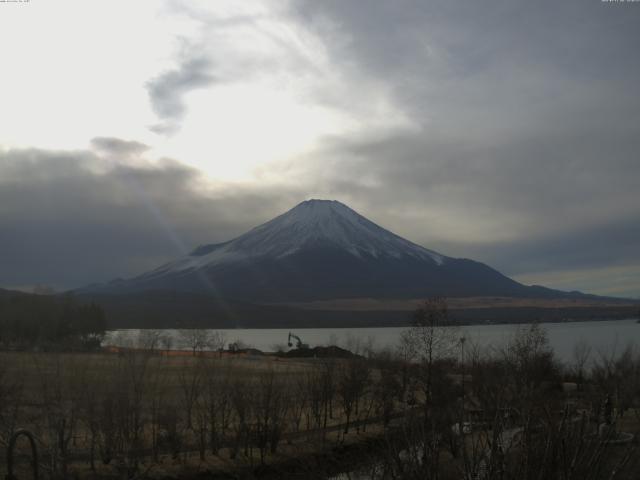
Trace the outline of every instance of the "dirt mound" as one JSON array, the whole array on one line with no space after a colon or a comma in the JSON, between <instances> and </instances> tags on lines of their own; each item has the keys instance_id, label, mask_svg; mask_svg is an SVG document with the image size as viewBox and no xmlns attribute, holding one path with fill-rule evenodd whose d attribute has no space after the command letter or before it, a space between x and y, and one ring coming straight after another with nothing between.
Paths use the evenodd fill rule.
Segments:
<instances>
[{"instance_id":1,"label":"dirt mound","mask_svg":"<svg viewBox=\"0 0 640 480\"><path fill-rule=\"evenodd\" d=\"M353 358L359 356L338 346L315 346L317 347L302 349L295 349L282 353L282 356L290 358Z\"/></svg>"}]
</instances>

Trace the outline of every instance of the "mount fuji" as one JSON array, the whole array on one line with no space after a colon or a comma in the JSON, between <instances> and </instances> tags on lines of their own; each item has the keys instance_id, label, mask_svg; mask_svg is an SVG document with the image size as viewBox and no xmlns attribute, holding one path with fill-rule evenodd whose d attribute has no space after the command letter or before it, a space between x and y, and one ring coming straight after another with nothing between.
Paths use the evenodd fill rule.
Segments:
<instances>
[{"instance_id":1,"label":"mount fuji","mask_svg":"<svg viewBox=\"0 0 640 480\"><path fill-rule=\"evenodd\" d=\"M536 286L525 286L505 276L489 266L472 260L449 257L415 244L375 224L338 201L308 200L279 216L228 242L199 246L189 254L136 277L83 288L77 291L82 294L127 294L164 291L179 294L195 294L236 301L260 303L304 302L318 300L365 297L374 298L423 298L436 295L453 297L484 296L535 297L565 297L571 294Z\"/></svg>"}]
</instances>

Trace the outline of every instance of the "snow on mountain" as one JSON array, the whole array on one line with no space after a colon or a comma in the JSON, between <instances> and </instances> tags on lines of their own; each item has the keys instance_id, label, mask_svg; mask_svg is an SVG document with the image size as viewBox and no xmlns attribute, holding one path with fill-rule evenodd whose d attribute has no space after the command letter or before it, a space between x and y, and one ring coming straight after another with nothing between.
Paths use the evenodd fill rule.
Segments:
<instances>
[{"instance_id":1,"label":"snow on mountain","mask_svg":"<svg viewBox=\"0 0 640 480\"><path fill-rule=\"evenodd\" d=\"M429 296L558 296L563 292L524 286L486 265L472 260L448 257L422 247L400 237L368 220L340 202L323 200L308 200L279 216L228 242L200 246L191 253L134 278L79 289L85 293L132 294L152 291L203 294L246 302L267 303L346 298L419 298Z\"/></svg>"},{"instance_id":2,"label":"snow on mountain","mask_svg":"<svg viewBox=\"0 0 640 480\"><path fill-rule=\"evenodd\" d=\"M225 243L200 246L189 255L164 265L144 276L152 276L196 270L233 262L245 262L261 258L282 259L308 248L332 248L342 250L357 258L394 259L411 259L427 261L440 266L447 260L445 256L417 245L375 224L340 202L314 199L303 202L287 212L255 228L235 239Z\"/></svg>"},{"instance_id":3,"label":"snow on mountain","mask_svg":"<svg viewBox=\"0 0 640 480\"><path fill-rule=\"evenodd\" d=\"M208 325L217 322L224 325L259 324L264 321L273 326L282 325L287 318L308 326L320 326L328 313L319 310L312 319L308 310L300 311L289 307L277 309L274 304L293 304L326 300L366 298L375 299L413 299L433 296L466 297L564 298L581 296L539 287L522 285L483 263L468 259L447 257L406 240L366 219L338 201L310 200L232 240L223 243L203 245L183 257L136 277L88 286L74 291L86 299L109 304L109 314L130 323L160 317L170 318L170 325L184 324L198 319ZM375 318L390 322L389 312L380 311ZM352 311L339 321L354 321Z\"/></svg>"}]
</instances>

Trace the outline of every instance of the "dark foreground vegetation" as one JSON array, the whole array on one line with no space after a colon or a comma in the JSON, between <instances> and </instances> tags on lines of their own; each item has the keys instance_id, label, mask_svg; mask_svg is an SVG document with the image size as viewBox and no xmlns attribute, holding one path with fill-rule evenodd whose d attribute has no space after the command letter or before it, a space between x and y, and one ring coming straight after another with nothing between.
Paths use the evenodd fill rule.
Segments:
<instances>
[{"instance_id":1,"label":"dark foreground vegetation","mask_svg":"<svg viewBox=\"0 0 640 480\"><path fill-rule=\"evenodd\" d=\"M440 328L449 323L445 302L434 298L416 312L414 324L395 351L376 352L356 342L351 345L353 355L342 358L234 354L227 352L204 352L196 346L189 352L168 352L155 332L143 333L145 349L122 350L118 353L0 352L0 443L4 451L11 434L21 427L33 432L37 441L41 478L333 478L410 479L638 479L640 451L634 435L640 427L640 355L632 348L609 352L590 352L588 345L578 345L571 363L559 365L549 347L544 329L536 325L521 329L503 349L482 351L464 339L456 328ZM27 443L18 444L18 478L28 478L29 462Z\"/></svg>"}]
</instances>

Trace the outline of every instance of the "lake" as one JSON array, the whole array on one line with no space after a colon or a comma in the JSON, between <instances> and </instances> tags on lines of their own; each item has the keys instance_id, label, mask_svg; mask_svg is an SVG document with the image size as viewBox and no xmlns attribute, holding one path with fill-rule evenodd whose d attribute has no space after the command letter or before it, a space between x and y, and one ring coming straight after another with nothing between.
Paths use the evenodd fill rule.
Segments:
<instances>
[{"instance_id":1,"label":"lake","mask_svg":"<svg viewBox=\"0 0 640 480\"><path fill-rule=\"evenodd\" d=\"M274 351L279 348L286 348L289 331L299 336L304 343L314 346L334 344L347 348L359 345L371 344L377 349L397 346L401 335L409 327L389 327L387 328L335 328L285 329L221 329L216 331L223 333L227 343L239 341L246 345L265 351ZM549 341L559 359L569 362L572 358L574 346L579 342L587 343L595 356L599 352L620 351L630 344L640 345L640 326L635 319L585 322L548 323L541 324L548 334ZM526 327L528 324L494 324L490 325L474 325L459 327L457 335L465 337L469 342L488 347L499 347L512 337L519 328ZM140 330L134 329L109 331L104 343L105 345L136 346ZM173 349L189 348L180 344L179 330L163 330L162 333L173 337Z\"/></svg>"}]
</instances>

